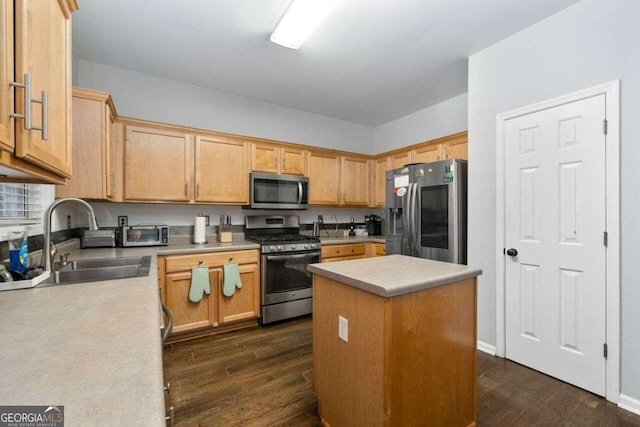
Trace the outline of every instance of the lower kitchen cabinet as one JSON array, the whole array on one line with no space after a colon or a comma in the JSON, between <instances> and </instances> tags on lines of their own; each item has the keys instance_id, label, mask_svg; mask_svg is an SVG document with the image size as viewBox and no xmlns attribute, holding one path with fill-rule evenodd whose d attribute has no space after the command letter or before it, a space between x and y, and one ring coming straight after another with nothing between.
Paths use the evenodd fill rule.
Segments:
<instances>
[{"instance_id":1,"label":"lower kitchen cabinet","mask_svg":"<svg viewBox=\"0 0 640 427\"><path fill-rule=\"evenodd\" d=\"M172 330L174 334L202 329L204 333L209 331L205 328L216 327L244 320L258 319L260 310L259 250L244 250L238 251L162 256L158 257L158 271L161 296L173 314L174 322ZM195 304L189 300L189 291L191 283L192 269L200 265L208 267L211 293L203 295L202 300ZM230 261L238 263L243 288L236 289L233 296L227 297L222 294L223 274L223 265Z\"/></svg>"},{"instance_id":2,"label":"lower kitchen cabinet","mask_svg":"<svg viewBox=\"0 0 640 427\"><path fill-rule=\"evenodd\" d=\"M329 262L349 260L354 259L365 258L367 253L366 246L369 243L354 243L350 244L328 244L330 245L323 244L321 250L321 258L322 262Z\"/></svg>"}]
</instances>

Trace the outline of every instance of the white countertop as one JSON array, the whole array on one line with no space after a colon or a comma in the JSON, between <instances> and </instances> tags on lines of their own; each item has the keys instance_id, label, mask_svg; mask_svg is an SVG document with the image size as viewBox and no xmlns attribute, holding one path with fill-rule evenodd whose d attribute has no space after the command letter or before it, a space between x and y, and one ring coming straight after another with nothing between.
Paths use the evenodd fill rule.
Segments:
<instances>
[{"instance_id":1,"label":"white countertop","mask_svg":"<svg viewBox=\"0 0 640 427\"><path fill-rule=\"evenodd\" d=\"M149 276L107 281L51 286L38 288L0 292L0 405L64 405L66 426L115 425L165 426L165 409L159 303L157 283L157 255L251 249L260 248L257 244L239 240L229 243L212 242L206 245L174 244L165 247L68 249L63 252L71 252L70 260L92 258L152 255Z\"/></svg>"},{"instance_id":2,"label":"white countertop","mask_svg":"<svg viewBox=\"0 0 640 427\"><path fill-rule=\"evenodd\" d=\"M481 269L458 264L448 263L401 255L389 255L382 257L377 257L335 262L312 264L308 266L308 270L314 273L383 297L393 297L471 278L483 274Z\"/></svg>"}]
</instances>

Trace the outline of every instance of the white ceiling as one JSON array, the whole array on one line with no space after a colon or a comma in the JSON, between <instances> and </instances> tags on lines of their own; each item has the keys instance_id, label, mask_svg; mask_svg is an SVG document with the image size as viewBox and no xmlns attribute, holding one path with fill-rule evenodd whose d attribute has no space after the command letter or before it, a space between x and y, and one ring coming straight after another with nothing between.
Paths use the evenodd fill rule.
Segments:
<instances>
[{"instance_id":1,"label":"white ceiling","mask_svg":"<svg viewBox=\"0 0 640 427\"><path fill-rule=\"evenodd\" d=\"M467 56L575 3L579 0L344 0L298 51L272 44L268 38L292 0L80 0L80 10L73 15L73 44L75 57L210 88L366 125L377 125L403 116L465 92L467 88Z\"/></svg>"}]
</instances>

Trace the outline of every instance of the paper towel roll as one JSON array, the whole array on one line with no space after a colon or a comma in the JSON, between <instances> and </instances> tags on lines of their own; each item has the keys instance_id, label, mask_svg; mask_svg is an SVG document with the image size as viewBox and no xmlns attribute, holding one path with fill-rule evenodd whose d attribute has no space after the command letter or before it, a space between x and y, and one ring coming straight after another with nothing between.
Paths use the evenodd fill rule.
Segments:
<instances>
[{"instance_id":1,"label":"paper towel roll","mask_svg":"<svg viewBox=\"0 0 640 427\"><path fill-rule=\"evenodd\" d=\"M193 238L194 243L204 243L206 240L206 218L199 216L195 218L194 231L194 240Z\"/></svg>"}]
</instances>

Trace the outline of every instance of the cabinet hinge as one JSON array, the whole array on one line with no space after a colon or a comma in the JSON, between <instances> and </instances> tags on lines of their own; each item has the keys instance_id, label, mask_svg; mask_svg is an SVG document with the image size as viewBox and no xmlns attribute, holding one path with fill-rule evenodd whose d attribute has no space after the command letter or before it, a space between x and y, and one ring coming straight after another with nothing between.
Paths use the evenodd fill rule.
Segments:
<instances>
[{"instance_id":1,"label":"cabinet hinge","mask_svg":"<svg viewBox=\"0 0 640 427\"><path fill-rule=\"evenodd\" d=\"M608 121L605 117L605 119L603 119L603 132L606 136L608 132Z\"/></svg>"},{"instance_id":2,"label":"cabinet hinge","mask_svg":"<svg viewBox=\"0 0 640 427\"><path fill-rule=\"evenodd\" d=\"M608 347L607 343L604 343L603 346L603 355L605 359L608 357Z\"/></svg>"},{"instance_id":3,"label":"cabinet hinge","mask_svg":"<svg viewBox=\"0 0 640 427\"><path fill-rule=\"evenodd\" d=\"M604 231L603 236L603 243L605 247L608 247L608 232Z\"/></svg>"}]
</instances>

